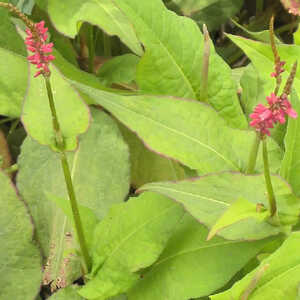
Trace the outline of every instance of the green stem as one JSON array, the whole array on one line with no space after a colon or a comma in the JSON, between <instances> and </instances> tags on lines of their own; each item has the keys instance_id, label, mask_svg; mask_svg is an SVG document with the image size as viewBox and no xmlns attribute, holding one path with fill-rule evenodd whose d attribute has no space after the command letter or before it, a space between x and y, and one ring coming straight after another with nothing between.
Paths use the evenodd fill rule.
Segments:
<instances>
[{"instance_id":1,"label":"green stem","mask_svg":"<svg viewBox=\"0 0 300 300\"><path fill-rule=\"evenodd\" d=\"M109 35L108 35L104 32L103 31L103 36L104 56L107 57L111 57L111 40Z\"/></svg>"},{"instance_id":2,"label":"green stem","mask_svg":"<svg viewBox=\"0 0 300 300\"><path fill-rule=\"evenodd\" d=\"M72 210L75 227L80 247L84 262L84 272L87 273L91 268L91 261L88 250L84 234L80 215L78 207L76 198L69 166L65 152L61 152L61 163L63 170L66 184Z\"/></svg>"},{"instance_id":3,"label":"green stem","mask_svg":"<svg viewBox=\"0 0 300 300\"><path fill-rule=\"evenodd\" d=\"M94 29L92 25L89 28L89 61L89 71L90 73L94 73L94 67L95 51L94 34Z\"/></svg>"},{"instance_id":4,"label":"green stem","mask_svg":"<svg viewBox=\"0 0 300 300\"><path fill-rule=\"evenodd\" d=\"M256 133L255 139L252 146L249 157L247 171L246 169L246 174L253 174L255 169L258 153L259 148L261 139L259 133Z\"/></svg>"},{"instance_id":5,"label":"green stem","mask_svg":"<svg viewBox=\"0 0 300 300\"><path fill-rule=\"evenodd\" d=\"M263 140L263 152L264 172L265 180L268 196L269 204L271 215L272 218L275 215L276 211L277 210L275 197L271 180L270 172L269 167L268 155L267 150L267 142L265 137Z\"/></svg>"},{"instance_id":6,"label":"green stem","mask_svg":"<svg viewBox=\"0 0 300 300\"><path fill-rule=\"evenodd\" d=\"M86 273L90 270L91 266L91 262L83 230L82 224L80 216L77 202L73 185L69 166L64 149L64 142L57 116L53 95L50 82L50 78L48 76L44 76L45 79L50 108L52 116L53 127L55 135L56 144L58 149L60 153L61 163L63 171L67 189L72 210L75 228L84 262L83 267L84 272Z\"/></svg>"}]
</instances>

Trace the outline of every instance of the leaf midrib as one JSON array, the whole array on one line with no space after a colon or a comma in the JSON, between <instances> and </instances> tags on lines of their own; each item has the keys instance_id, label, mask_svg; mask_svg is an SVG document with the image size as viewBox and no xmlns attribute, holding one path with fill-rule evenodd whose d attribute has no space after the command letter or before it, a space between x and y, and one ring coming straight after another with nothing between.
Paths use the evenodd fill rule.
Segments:
<instances>
[{"instance_id":1,"label":"leaf midrib","mask_svg":"<svg viewBox=\"0 0 300 300\"><path fill-rule=\"evenodd\" d=\"M177 253L173 255L171 255L159 261L153 265L152 270L157 267L161 264L165 263L169 260L173 259L179 256L184 255L190 254L197 251L201 251L203 249L207 249L215 247L241 243L241 241L227 241L225 242L217 243L210 245L205 246L201 246L186 250L182 251L180 251Z\"/></svg>"},{"instance_id":2,"label":"leaf midrib","mask_svg":"<svg viewBox=\"0 0 300 300\"><path fill-rule=\"evenodd\" d=\"M215 202L224 206L230 206L230 204L228 203L217 200L218 199L209 198L205 196L200 195L191 193L185 191L181 191L176 189L169 188L167 187L154 184L152 185L145 185L144 188L142 186L141 190L145 190L148 187L152 188L150 187L152 186L155 188L159 188L159 189L177 193L179 193L196 198L203 199L210 201ZM153 188L149 190L153 191ZM180 202L184 204L184 202L180 201ZM159 192L159 190L155 190L158 192ZM166 195L165 193L164 195Z\"/></svg>"},{"instance_id":3,"label":"leaf midrib","mask_svg":"<svg viewBox=\"0 0 300 300\"><path fill-rule=\"evenodd\" d=\"M167 53L167 56L170 57L170 60L175 66L179 71L183 80L187 84L188 88L192 94L194 99L197 99L197 94L188 78L185 74L180 66L167 47L167 46L164 45L159 37L156 32L154 32L150 26L146 23L144 21L135 11L135 10L131 8L132 7L125 3L126 6L130 8L133 13L148 30L151 33L161 46L162 50ZM167 15L169 18L172 17L170 13L165 9L164 8L163 15L163 16ZM151 43L150 46L147 42L147 38L145 38L144 41L146 40L145 45L146 48L151 48ZM154 46L157 47L157 44Z\"/></svg>"},{"instance_id":4,"label":"leaf midrib","mask_svg":"<svg viewBox=\"0 0 300 300\"><path fill-rule=\"evenodd\" d=\"M123 245L134 235L144 227L155 220L163 215L168 213L170 210L174 209L178 209L178 207L176 204L172 204L166 208L163 212L157 215L153 218L151 218L136 228L136 229L126 236L124 238L118 245L111 253L112 254L108 255L104 263L104 264L109 262L109 260L113 259L114 254L120 249L122 245Z\"/></svg>"},{"instance_id":5,"label":"leaf midrib","mask_svg":"<svg viewBox=\"0 0 300 300\"><path fill-rule=\"evenodd\" d=\"M159 121L152 119L145 115L141 112L136 112L128 108L113 101L106 100L104 97L101 97L101 101L105 102L109 105L117 107L120 110L124 109L123 110L136 115L139 117L143 117L145 120L150 121L157 124L174 133L194 142L207 149L214 153L228 164L229 164L234 167L234 170L239 170L239 168L231 161L227 159L220 153L208 145L205 144L201 142L195 138L177 130L167 126ZM119 112L115 112L116 115ZM135 118L133 119L137 119L139 118Z\"/></svg>"}]
</instances>

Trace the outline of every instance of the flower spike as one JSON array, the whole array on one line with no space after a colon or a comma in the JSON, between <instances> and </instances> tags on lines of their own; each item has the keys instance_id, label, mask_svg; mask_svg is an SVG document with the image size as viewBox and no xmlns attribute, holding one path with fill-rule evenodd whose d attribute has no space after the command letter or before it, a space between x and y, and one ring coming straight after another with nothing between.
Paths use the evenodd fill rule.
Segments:
<instances>
[{"instance_id":1,"label":"flower spike","mask_svg":"<svg viewBox=\"0 0 300 300\"><path fill-rule=\"evenodd\" d=\"M26 29L27 36L25 40L25 44L27 45L27 50L34 53L33 55L27 57L27 60L32 64L36 65L38 70L34 76L36 77L42 74L46 76L50 76L49 62L56 58L52 55L51 56L52 51L53 43L46 43L48 36L47 32L48 28L44 27L46 22L42 21L41 22L34 24L34 30Z\"/></svg>"}]
</instances>

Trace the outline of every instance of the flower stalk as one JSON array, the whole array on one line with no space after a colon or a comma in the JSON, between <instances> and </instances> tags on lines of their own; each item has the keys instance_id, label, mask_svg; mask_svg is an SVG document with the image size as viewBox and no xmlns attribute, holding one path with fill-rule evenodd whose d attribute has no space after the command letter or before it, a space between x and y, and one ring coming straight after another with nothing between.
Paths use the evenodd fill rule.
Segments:
<instances>
[{"instance_id":1,"label":"flower stalk","mask_svg":"<svg viewBox=\"0 0 300 300\"><path fill-rule=\"evenodd\" d=\"M208 78L209 70L210 50L210 38L209 33L205 24L203 25L204 43L204 47L202 63L201 78L201 79L200 100L204 102L208 102Z\"/></svg>"},{"instance_id":2,"label":"flower stalk","mask_svg":"<svg viewBox=\"0 0 300 300\"><path fill-rule=\"evenodd\" d=\"M254 139L253 143L249 156L248 164L246 172L246 174L253 174L255 169L258 153L259 148L261 139L259 133L256 133L255 139Z\"/></svg>"},{"instance_id":3,"label":"flower stalk","mask_svg":"<svg viewBox=\"0 0 300 300\"><path fill-rule=\"evenodd\" d=\"M53 128L55 136L56 145L58 149L60 154L60 158L63 171L68 194L71 206L73 217L75 229L77 236L81 252L83 259L83 270L84 274L87 274L91 268L91 261L88 250L86 240L84 235L82 223L79 211L76 197L71 175L70 169L64 149L64 141L63 136L61 132L56 110L50 80L50 75L49 73L43 74L45 81L49 103L49 106L51 111Z\"/></svg>"},{"instance_id":4,"label":"flower stalk","mask_svg":"<svg viewBox=\"0 0 300 300\"><path fill-rule=\"evenodd\" d=\"M263 140L263 156L264 170L264 174L267 191L268 195L269 207L271 215L272 218L276 213L277 209L275 196L271 180L269 164L267 148L267 141L265 137Z\"/></svg>"}]
</instances>

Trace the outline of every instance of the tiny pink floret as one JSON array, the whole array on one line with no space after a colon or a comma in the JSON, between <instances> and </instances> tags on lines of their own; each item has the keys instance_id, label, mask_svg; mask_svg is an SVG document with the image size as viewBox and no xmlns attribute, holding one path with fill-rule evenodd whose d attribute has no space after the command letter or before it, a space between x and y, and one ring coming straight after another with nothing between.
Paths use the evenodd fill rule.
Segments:
<instances>
[{"instance_id":1,"label":"tiny pink floret","mask_svg":"<svg viewBox=\"0 0 300 300\"><path fill-rule=\"evenodd\" d=\"M48 66L50 61L54 60L56 58L50 54L53 50L53 43L46 43L48 36L46 33L49 29L44 27L45 23L46 22L42 21L34 25L39 38L34 37L33 33L27 27L26 32L27 36L25 40L25 44L27 45L27 50L34 53L33 55L27 57L27 60L32 64L36 65L38 70L34 76L34 78L44 73L49 73L50 71Z\"/></svg>"}]
</instances>

